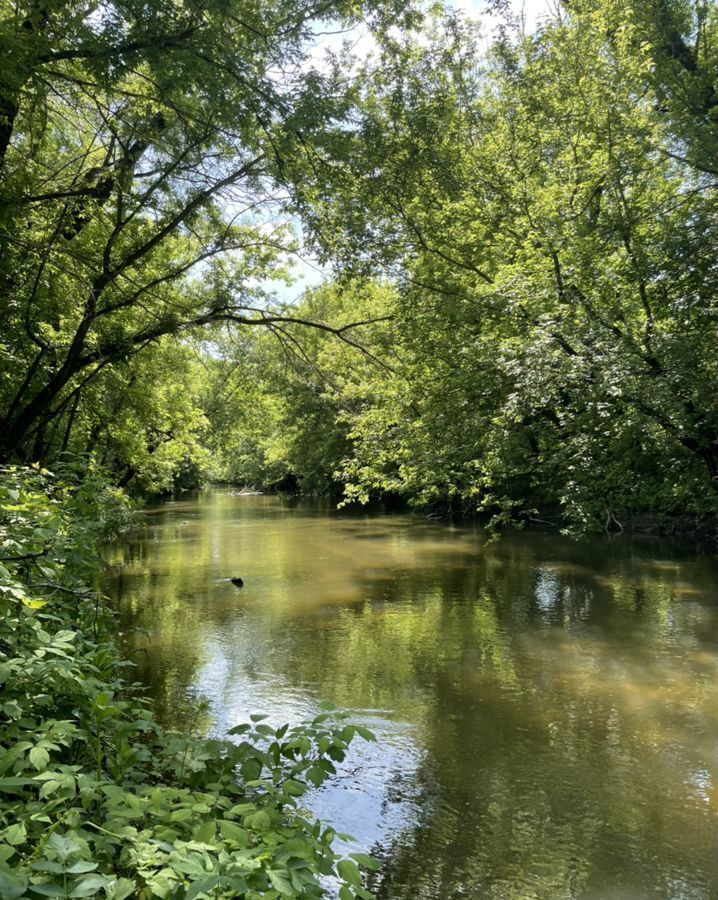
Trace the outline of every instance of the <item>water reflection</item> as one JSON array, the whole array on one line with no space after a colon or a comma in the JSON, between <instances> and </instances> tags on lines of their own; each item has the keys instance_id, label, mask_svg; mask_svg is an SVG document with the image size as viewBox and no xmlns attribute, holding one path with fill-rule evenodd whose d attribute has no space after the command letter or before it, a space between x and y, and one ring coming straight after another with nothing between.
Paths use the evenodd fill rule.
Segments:
<instances>
[{"instance_id":1,"label":"water reflection","mask_svg":"<svg viewBox=\"0 0 718 900\"><path fill-rule=\"evenodd\" d=\"M406 516L348 516L308 503L286 504L276 497L239 497L218 490L149 511L143 534L117 550L119 566L106 586L119 600L123 626L143 680L152 687L163 720L183 728L187 696L208 696L218 732L260 708L274 720L295 722L312 713L323 698L345 707L379 734L381 743L356 749L335 783L317 794L313 807L386 861L371 887L383 898L622 898L704 898L718 896L713 879L712 840L715 822L716 596L718 569L713 559L663 544L622 539L576 543L548 534L519 534L488 545L478 529L432 524ZM239 591L225 579L241 574L246 586Z\"/></svg>"}]
</instances>

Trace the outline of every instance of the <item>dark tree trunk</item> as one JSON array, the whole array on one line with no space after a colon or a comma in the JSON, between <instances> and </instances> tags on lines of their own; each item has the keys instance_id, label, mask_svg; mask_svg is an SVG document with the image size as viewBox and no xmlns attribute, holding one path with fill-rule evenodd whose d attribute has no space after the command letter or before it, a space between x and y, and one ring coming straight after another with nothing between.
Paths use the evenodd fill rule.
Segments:
<instances>
[{"instance_id":1,"label":"dark tree trunk","mask_svg":"<svg viewBox=\"0 0 718 900\"><path fill-rule=\"evenodd\" d=\"M0 97L0 173L2 170L4 160L12 135L15 121L18 111L18 106L10 99L6 97Z\"/></svg>"},{"instance_id":2,"label":"dark tree trunk","mask_svg":"<svg viewBox=\"0 0 718 900\"><path fill-rule=\"evenodd\" d=\"M67 424L64 433L59 455L64 455L67 451L80 399L80 394L78 393L75 398L69 415Z\"/></svg>"}]
</instances>

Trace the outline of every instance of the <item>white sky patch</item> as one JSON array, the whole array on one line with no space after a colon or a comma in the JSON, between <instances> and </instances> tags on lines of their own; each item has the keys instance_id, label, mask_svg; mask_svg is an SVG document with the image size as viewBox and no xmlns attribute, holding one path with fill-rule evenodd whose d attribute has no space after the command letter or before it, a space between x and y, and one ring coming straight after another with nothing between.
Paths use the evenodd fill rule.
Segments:
<instances>
[{"instance_id":1,"label":"white sky patch","mask_svg":"<svg viewBox=\"0 0 718 900\"><path fill-rule=\"evenodd\" d=\"M264 282L263 286L265 290L276 295L283 303L296 303L308 289L315 288L331 279L331 270L322 266L307 252L300 252L291 256L288 261L288 266L291 276L291 283L287 284L284 280L269 280Z\"/></svg>"},{"instance_id":2,"label":"white sky patch","mask_svg":"<svg viewBox=\"0 0 718 900\"><path fill-rule=\"evenodd\" d=\"M316 70L320 72L327 72L330 68L330 56L340 53L345 46L349 47L351 53L359 63L366 61L377 49L377 44L368 27L364 24L348 30L332 31L328 26L318 34L315 42L309 52L304 68Z\"/></svg>"},{"instance_id":3,"label":"white sky patch","mask_svg":"<svg viewBox=\"0 0 718 900\"><path fill-rule=\"evenodd\" d=\"M321 71L327 68L327 54L339 52L346 43L359 62L364 61L377 50L377 45L367 26L361 25L352 29L332 31L331 25L322 25L322 30L317 32L317 39L310 51L306 66ZM543 19L556 13L559 0L512 0L511 6L514 14L522 19L527 33L533 32ZM489 35L501 24L501 18L487 11L487 0L447 0L447 5L455 10L463 12L468 18L481 21Z\"/></svg>"},{"instance_id":4,"label":"white sky patch","mask_svg":"<svg viewBox=\"0 0 718 900\"><path fill-rule=\"evenodd\" d=\"M514 0L511 4L514 14L518 15L523 19L526 32L530 33L534 31L541 20L555 13L557 0ZM500 18L487 12L487 3L483 0L448 0L450 6L455 9L463 11L470 18L480 20L489 33L501 24Z\"/></svg>"}]
</instances>

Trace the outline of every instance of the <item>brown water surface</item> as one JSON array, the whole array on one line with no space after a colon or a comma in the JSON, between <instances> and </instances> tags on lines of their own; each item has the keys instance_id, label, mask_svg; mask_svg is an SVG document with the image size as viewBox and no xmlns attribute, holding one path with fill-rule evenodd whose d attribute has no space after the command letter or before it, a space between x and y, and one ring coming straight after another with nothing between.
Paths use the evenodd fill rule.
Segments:
<instances>
[{"instance_id":1,"label":"brown water surface","mask_svg":"<svg viewBox=\"0 0 718 900\"><path fill-rule=\"evenodd\" d=\"M276 724L309 717L324 699L349 709L353 720L371 726L380 743L355 746L338 779L313 795L312 808L385 862L372 887L380 898L503 900L633 900L718 898L715 878L718 570L715 558L671 544L618 538L577 542L552 534L516 533L489 544L479 528L450 526L405 515L346 515L316 503L214 490L147 510L145 529L119 548L105 589L118 600L124 634L165 723L185 728L190 698L205 697L211 704L214 731L221 732L261 710ZM225 579L236 574L246 582L240 591Z\"/></svg>"}]
</instances>

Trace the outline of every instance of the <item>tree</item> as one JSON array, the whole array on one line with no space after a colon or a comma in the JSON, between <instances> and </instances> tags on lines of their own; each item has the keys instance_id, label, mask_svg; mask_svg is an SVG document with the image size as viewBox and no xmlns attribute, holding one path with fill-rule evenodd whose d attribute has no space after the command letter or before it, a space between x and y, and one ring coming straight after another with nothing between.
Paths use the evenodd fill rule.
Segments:
<instances>
[{"instance_id":1,"label":"tree","mask_svg":"<svg viewBox=\"0 0 718 900\"><path fill-rule=\"evenodd\" d=\"M179 335L219 321L242 326L285 321L289 313L271 305L258 284L275 273L293 243L281 222L284 194L280 185L287 152L310 152L315 135L337 110L323 77L305 63L308 44L321 21L348 23L359 15L372 16L375 26L392 14L391 4L335 2L290 3L284 0L258 5L244 0L162 3L27 0L2 10L0 38L6 51L0 73L0 245L1 254L0 313L4 322L0 392L3 458L45 456L48 428L61 434L74 414L75 398L107 369L143 350L164 335Z\"/></svg>"},{"instance_id":2,"label":"tree","mask_svg":"<svg viewBox=\"0 0 718 900\"><path fill-rule=\"evenodd\" d=\"M387 40L379 64L367 67L354 96L353 133L328 137L323 145L335 164L302 184L301 198L316 240L327 255L343 252L345 264L390 271L401 286L401 318L409 391L396 391L393 412L359 422L355 459L349 470L356 492L377 484L427 500L456 498L468 506L508 510L557 503L579 524L620 525L620 517L650 510L708 512L718 490L716 246L716 147L715 64L718 57L718 17L715 7L695 2L568 3L531 37L505 33L485 56L474 33L460 18L448 18L420 41Z\"/></svg>"},{"instance_id":3,"label":"tree","mask_svg":"<svg viewBox=\"0 0 718 900\"><path fill-rule=\"evenodd\" d=\"M211 427L210 440L216 473L229 480L257 486L294 485L307 494L337 494L341 486L339 471L352 451L351 433L359 412L376 405L379 385L391 369L395 339L393 332L394 291L387 285L361 281L342 284L330 283L307 292L294 311L303 320L324 322L343 335L344 341L336 341L333 331L308 330L296 324L273 325L264 333L245 333L240 343L235 339L213 347L214 355L204 360L211 371L203 404ZM358 317L364 325L348 327Z\"/></svg>"}]
</instances>

